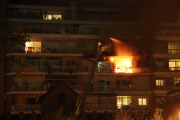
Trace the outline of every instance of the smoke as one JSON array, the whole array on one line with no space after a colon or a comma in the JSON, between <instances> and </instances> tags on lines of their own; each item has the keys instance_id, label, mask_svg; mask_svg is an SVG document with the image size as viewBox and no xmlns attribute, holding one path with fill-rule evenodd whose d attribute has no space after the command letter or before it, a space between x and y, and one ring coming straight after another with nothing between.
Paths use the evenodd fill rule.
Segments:
<instances>
[{"instance_id":1,"label":"smoke","mask_svg":"<svg viewBox=\"0 0 180 120\"><path fill-rule=\"evenodd\" d=\"M132 56L133 54L133 47L129 45L114 38L109 38L112 40L114 47L116 57L117 56Z\"/></svg>"}]
</instances>

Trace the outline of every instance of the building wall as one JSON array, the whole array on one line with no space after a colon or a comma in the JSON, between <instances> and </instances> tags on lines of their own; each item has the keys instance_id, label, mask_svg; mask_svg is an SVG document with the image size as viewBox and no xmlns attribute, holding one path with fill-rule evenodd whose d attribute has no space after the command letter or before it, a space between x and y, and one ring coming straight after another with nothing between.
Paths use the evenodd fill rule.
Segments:
<instances>
[{"instance_id":1,"label":"building wall","mask_svg":"<svg viewBox=\"0 0 180 120\"><path fill-rule=\"evenodd\" d=\"M74 92L70 90L67 86L61 85L59 86L52 91L52 92L47 94L46 97L46 109L49 110L59 109L59 96L57 96L61 93L64 93L66 97L65 100L65 109L70 110L75 110L76 106L76 102L78 95Z\"/></svg>"}]
</instances>

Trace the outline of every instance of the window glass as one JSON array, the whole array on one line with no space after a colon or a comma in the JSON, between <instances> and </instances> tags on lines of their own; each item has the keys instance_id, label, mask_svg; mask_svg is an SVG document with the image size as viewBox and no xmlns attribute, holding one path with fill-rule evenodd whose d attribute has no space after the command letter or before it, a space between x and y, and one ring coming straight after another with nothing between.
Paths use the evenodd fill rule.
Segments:
<instances>
[{"instance_id":1,"label":"window glass","mask_svg":"<svg viewBox=\"0 0 180 120\"><path fill-rule=\"evenodd\" d=\"M57 60L50 60L50 66L58 66L59 61Z\"/></svg>"},{"instance_id":2,"label":"window glass","mask_svg":"<svg viewBox=\"0 0 180 120\"><path fill-rule=\"evenodd\" d=\"M145 98L139 98L138 101L138 105L147 105L147 99Z\"/></svg>"},{"instance_id":3,"label":"window glass","mask_svg":"<svg viewBox=\"0 0 180 120\"><path fill-rule=\"evenodd\" d=\"M76 47L76 42L66 42L66 48L69 49L75 49Z\"/></svg>"},{"instance_id":4,"label":"window glass","mask_svg":"<svg viewBox=\"0 0 180 120\"><path fill-rule=\"evenodd\" d=\"M67 61L67 66L70 66L70 61Z\"/></svg>"},{"instance_id":5,"label":"window glass","mask_svg":"<svg viewBox=\"0 0 180 120\"><path fill-rule=\"evenodd\" d=\"M27 98L27 104L36 104L36 98Z\"/></svg>"},{"instance_id":6,"label":"window glass","mask_svg":"<svg viewBox=\"0 0 180 120\"><path fill-rule=\"evenodd\" d=\"M164 86L164 80L156 80L156 86Z\"/></svg>"},{"instance_id":7,"label":"window glass","mask_svg":"<svg viewBox=\"0 0 180 120\"><path fill-rule=\"evenodd\" d=\"M179 82L180 84L180 78L175 77L174 80L174 85L178 84Z\"/></svg>"},{"instance_id":8,"label":"window glass","mask_svg":"<svg viewBox=\"0 0 180 120\"><path fill-rule=\"evenodd\" d=\"M126 106L131 104L132 103L131 96L117 96L117 108L120 109L122 105Z\"/></svg>"},{"instance_id":9,"label":"window glass","mask_svg":"<svg viewBox=\"0 0 180 120\"><path fill-rule=\"evenodd\" d=\"M169 67L175 67L175 62L169 62Z\"/></svg>"},{"instance_id":10,"label":"window glass","mask_svg":"<svg viewBox=\"0 0 180 120\"><path fill-rule=\"evenodd\" d=\"M53 18L61 20L61 15L53 15Z\"/></svg>"},{"instance_id":11,"label":"window glass","mask_svg":"<svg viewBox=\"0 0 180 120\"><path fill-rule=\"evenodd\" d=\"M168 43L168 49L175 49L174 44L175 43Z\"/></svg>"},{"instance_id":12,"label":"window glass","mask_svg":"<svg viewBox=\"0 0 180 120\"><path fill-rule=\"evenodd\" d=\"M71 66L75 66L75 61L70 62L72 63Z\"/></svg>"}]
</instances>

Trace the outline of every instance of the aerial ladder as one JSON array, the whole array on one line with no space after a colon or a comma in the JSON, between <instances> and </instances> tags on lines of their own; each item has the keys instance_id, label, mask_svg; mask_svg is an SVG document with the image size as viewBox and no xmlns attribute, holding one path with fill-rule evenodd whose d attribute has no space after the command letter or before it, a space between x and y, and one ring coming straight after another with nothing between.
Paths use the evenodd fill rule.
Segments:
<instances>
[{"instance_id":1,"label":"aerial ladder","mask_svg":"<svg viewBox=\"0 0 180 120\"><path fill-rule=\"evenodd\" d=\"M101 53L102 48L104 45L108 45L110 42L110 40L108 36L104 35L100 41L100 44L98 46L97 52L96 52L92 68L88 74L87 79L84 85L82 92L79 97L76 104L76 108L77 108L76 110L76 114L79 114L82 109L83 109L87 94L89 90L91 83L92 79L94 78L94 74L99 58L99 57Z\"/></svg>"}]
</instances>

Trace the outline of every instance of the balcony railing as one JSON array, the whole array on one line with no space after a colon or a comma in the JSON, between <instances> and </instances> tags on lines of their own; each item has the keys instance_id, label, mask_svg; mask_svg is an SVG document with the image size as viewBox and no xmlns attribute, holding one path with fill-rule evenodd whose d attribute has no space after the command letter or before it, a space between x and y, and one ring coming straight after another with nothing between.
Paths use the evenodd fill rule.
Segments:
<instances>
[{"instance_id":1,"label":"balcony railing","mask_svg":"<svg viewBox=\"0 0 180 120\"><path fill-rule=\"evenodd\" d=\"M11 108L11 112L29 112L27 113L31 112L35 112L38 113L36 112L40 113L41 112L41 108L40 105L32 104L27 104L29 105L23 104L21 105L12 105Z\"/></svg>"},{"instance_id":2,"label":"balcony railing","mask_svg":"<svg viewBox=\"0 0 180 120\"><path fill-rule=\"evenodd\" d=\"M58 53L63 54L69 53L72 54L78 54L78 49L70 49L64 48L58 49L54 48L54 49L49 48L35 47L27 47L27 49L25 52L25 48L23 48L13 47L11 52L14 53L29 53L27 54L31 53L35 54L36 53L40 53L55 54L60 54Z\"/></svg>"},{"instance_id":3,"label":"balcony railing","mask_svg":"<svg viewBox=\"0 0 180 120\"><path fill-rule=\"evenodd\" d=\"M18 91L42 91L46 90L46 86L44 85L14 85L13 84L12 89L13 92Z\"/></svg>"},{"instance_id":4,"label":"balcony railing","mask_svg":"<svg viewBox=\"0 0 180 120\"><path fill-rule=\"evenodd\" d=\"M90 87L89 92L104 91L150 91L150 86L142 85L132 85L134 86L127 85L123 85L119 86L115 85L94 85Z\"/></svg>"},{"instance_id":5,"label":"balcony railing","mask_svg":"<svg viewBox=\"0 0 180 120\"><path fill-rule=\"evenodd\" d=\"M180 87L178 86L157 86L156 85L155 90L173 90L180 89Z\"/></svg>"},{"instance_id":6,"label":"balcony railing","mask_svg":"<svg viewBox=\"0 0 180 120\"><path fill-rule=\"evenodd\" d=\"M99 111L97 110L102 111L100 110L105 111L115 111L117 109L117 105L115 104L87 104L86 102L85 107L85 111ZM151 109L150 105L145 105L133 107L132 105L132 108L129 104L128 106L123 106L123 109L138 110L151 110Z\"/></svg>"},{"instance_id":7,"label":"balcony railing","mask_svg":"<svg viewBox=\"0 0 180 120\"><path fill-rule=\"evenodd\" d=\"M23 72L45 72L52 71L50 70L48 70L47 66L35 66L29 67L31 66L25 67L21 67L13 66L12 69L13 72L16 72L17 70ZM73 72L78 72L79 71L79 67L77 66L51 66L52 70L53 73L54 72L69 72L70 68L71 70L72 68Z\"/></svg>"},{"instance_id":8,"label":"balcony railing","mask_svg":"<svg viewBox=\"0 0 180 120\"><path fill-rule=\"evenodd\" d=\"M98 110L102 111L100 110L105 111L105 110L108 111L112 111L116 110L116 105L114 104L88 104L86 103L84 107L85 109L85 111L98 111Z\"/></svg>"},{"instance_id":9,"label":"balcony railing","mask_svg":"<svg viewBox=\"0 0 180 120\"><path fill-rule=\"evenodd\" d=\"M150 72L149 68L131 68L133 69L126 70L123 71L125 72L116 72L119 73L149 73ZM98 70L99 73L113 73L114 72L113 69L104 67L99 67ZM129 70L133 71L131 72L129 72Z\"/></svg>"},{"instance_id":10,"label":"balcony railing","mask_svg":"<svg viewBox=\"0 0 180 120\"><path fill-rule=\"evenodd\" d=\"M180 49L156 49L155 48L154 53L159 54L180 54Z\"/></svg>"},{"instance_id":11,"label":"balcony railing","mask_svg":"<svg viewBox=\"0 0 180 120\"><path fill-rule=\"evenodd\" d=\"M168 68L155 68L155 70L153 71L158 72L172 72L175 71L173 72L180 71L180 67L170 67Z\"/></svg>"},{"instance_id":12,"label":"balcony railing","mask_svg":"<svg viewBox=\"0 0 180 120\"><path fill-rule=\"evenodd\" d=\"M83 54L95 54L96 50L95 48L83 48Z\"/></svg>"},{"instance_id":13,"label":"balcony railing","mask_svg":"<svg viewBox=\"0 0 180 120\"><path fill-rule=\"evenodd\" d=\"M132 20L127 18L129 17L124 16L123 18L122 15L116 14L76 14L76 16L77 20L90 21L117 21L121 20L121 22L124 18L125 21L130 20L128 21ZM30 12L19 12L11 11L7 11L7 18L12 18L27 19L42 19L43 21L43 14L40 12L28 11ZM63 14L62 16L62 20L74 20L71 18L71 14L65 13L67 14ZM50 20L55 20L57 19L53 19L53 18ZM58 20L60 20L59 18Z\"/></svg>"}]
</instances>

